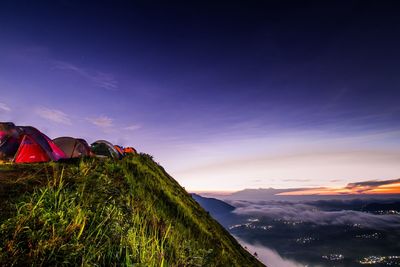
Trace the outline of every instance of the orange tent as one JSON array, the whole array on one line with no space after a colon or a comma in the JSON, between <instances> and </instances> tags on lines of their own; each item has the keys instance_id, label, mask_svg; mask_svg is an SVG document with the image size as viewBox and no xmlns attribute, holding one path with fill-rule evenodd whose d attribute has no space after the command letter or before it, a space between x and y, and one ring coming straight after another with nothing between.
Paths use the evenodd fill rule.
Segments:
<instances>
[{"instance_id":1,"label":"orange tent","mask_svg":"<svg viewBox=\"0 0 400 267\"><path fill-rule=\"evenodd\" d=\"M124 153L129 154L137 154L137 151L132 147L125 147L124 149Z\"/></svg>"}]
</instances>

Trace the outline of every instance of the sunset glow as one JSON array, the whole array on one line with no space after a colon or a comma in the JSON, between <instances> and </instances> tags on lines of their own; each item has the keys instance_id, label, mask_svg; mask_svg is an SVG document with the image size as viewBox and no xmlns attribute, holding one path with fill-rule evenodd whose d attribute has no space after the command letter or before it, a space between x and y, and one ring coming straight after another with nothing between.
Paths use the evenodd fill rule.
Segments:
<instances>
[{"instance_id":1,"label":"sunset glow","mask_svg":"<svg viewBox=\"0 0 400 267\"><path fill-rule=\"evenodd\" d=\"M285 192L277 194L278 195L294 196L305 195L361 195L359 194L367 195L372 194L370 195L387 194L400 194L400 183L396 179L394 182L386 184L379 185L373 186L375 185L363 185L347 186L343 188L317 188L301 190L297 191Z\"/></svg>"}]
</instances>

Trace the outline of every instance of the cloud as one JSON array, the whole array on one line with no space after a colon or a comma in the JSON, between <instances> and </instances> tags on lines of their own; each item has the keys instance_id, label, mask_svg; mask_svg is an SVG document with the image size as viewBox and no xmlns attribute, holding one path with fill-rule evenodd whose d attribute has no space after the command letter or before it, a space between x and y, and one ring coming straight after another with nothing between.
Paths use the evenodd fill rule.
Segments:
<instances>
[{"instance_id":1,"label":"cloud","mask_svg":"<svg viewBox=\"0 0 400 267\"><path fill-rule=\"evenodd\" d=\"M132 124L134 125L130 125L128 126L123 128L124 130L133 131L141 128L141 125Z\"/></svg>"},{"instance_id":2,"label":"cloud","mask_svg":"<svg viewBox=\"0 0 400 267\"><path fill-rule=\"evenodd\" d=\"M237 237L235 237L243 247L247 248L247 249L252 255L255 251L258 255L258 259L267 266L270 267L303 267L304 265L296 262L292 260L286 259L281 257L278 252L275 251L262 245L254 244L252 244L245 242Z\"/></svg>"},{"instance_id":3,"label":"cloud","mask_svg":"<svg viewBox=\"0 0 400 267\"><path fill-rule=\"evenodd\" d=\"M393 180L388 180L376 181L378 180L368 181L363 182L349 183L346 187L346 189L348 189L359 194L381 194L400 193L400 179L391 179Z\"/></svg>"},{"instance_id":4,"label":"cloud","mask_svg":"<svg viewBox=\"0 0 400 267\"><path fill-rule=\"evenodd\" d=\"M237 214L244 215L258 216L266 219L277 220L281 219L287 221L292 221L310 223L321 225L360 225L363 227L376 229L400 227L400 217L397 215L379 215L353 210L333 210L335 203L332 203L332 207L329 207L329 203L325 202L325 206L328 206L325 211L319 208L320 203L317 202L297 203L283 201L255 202L235 201L229 203L237 207L233 212Z\"/></svg>"},{"instance_id":5,"label":"cloud","mask_svg":"<svg viewBox=\"0 0 400 267\"><path fill-rule=\"evenodd\" d=\"M379 180L366 181L351 183L350 183L345 187L347 188L366 187L375 187L380 186L393 184L398 183L400 183L400 179L394 179L390 180L386 180L378 181Z\"/></svg>"},{"instance_id":6,"label":"cloud","mask_svg":"<svg viewBox=\"0 0 400 267\"><path fill-rule=\"evenodd\" d=\"M88 121L93 124L101 128L109 128L113 126L113 119L110 118L106 116L98 116L100 117L92 118L87 118Z\"/></svg>"},{"instance_id":7,"label":"cloud","mask_svg":"<svg viewBox=\"0 0 400 267\"><path fill-rule=\"evenodd\" d=\"M55 61L54 64L55 68L61 70L69 71L73 72L82 77L88 80L98 87L113 91L118 89L118 82L115 78L113 74L95 71L90 72L87 70L70 63L61 61Z\"/></svg>"},{"instance_id":8,"label":"cloud","mask_svg":"<svg viewBox=\"0 0 400 267\"><path fill-rule=\"evenodd\" d=\"M312 180L310 179L283 179L283 181L288 182L309 182Z\"/></svg>"},{"instance_id":9,"label":"cloud","mask_svg":"<svg viewBox=\"0 0 400 267\"><path fill-rule=\"evenodd\" d=\"M109 90L116 90L118 87L118 83L115 78L114 75L108 73L96 72L96 74L90 77L93 82L99 87Z\"/></svg>"},{"instance_id":10,"label":"cloud","mask_svg":"<svg viewBox=\"0 0 400 267\"><path fill-rule=\"evenodd\" d=\"M295 191L288 191L277 194L278 195L349 195L372 194L400 194L400 179L392 179L390 180L380 180L364 181L360 182L350 183L346 186L341 188L317 188L303 189Z\"/></svg>"},{"instance_id":11,"label":"cloud","mask_svg":"<svg viewBox=\"0 0 400 267\"><path fill-rule=\"evenodd\" d=\"M0 102L0 112L10 112L11 110L11 109L7 104L3 103Z\"/></svg>"},{"instance_id":12,"label":"cloud","mask_svg":"<svg viewBox=\"0 0 400 267\"><path fill-rule=\"evenodd\" d=\"M61 111L56 109L52 109L44 107L38 107L35 111L36 114L43 118L53 122L70 125L71 123L71 121L68 115L65 113Z\"/></svg>"}]
</instances>

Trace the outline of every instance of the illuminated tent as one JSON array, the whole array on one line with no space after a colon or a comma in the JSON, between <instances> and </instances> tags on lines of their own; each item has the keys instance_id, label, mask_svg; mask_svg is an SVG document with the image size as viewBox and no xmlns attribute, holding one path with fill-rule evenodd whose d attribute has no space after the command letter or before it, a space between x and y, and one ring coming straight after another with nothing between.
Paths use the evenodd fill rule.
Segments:
<instances>
[{"instance_id":1,"label":"illuminated tent","mask_svg":"<svg viewBox=\"0 0 400 267\"><path fill-rule=\"evenodd\" d=\"M137 151L132 147L125 147L124 149L124 153L127 154L137 154Z\"/></svg>"},{"instance_id":2,"label":"illuminated tent","mask_svg":"<svg viewBox=\"0 0 400 267\"><path fill-rule=\"evenodd\" d=\"M20 131L19 138L20 141L19 146L14 158L14 162L19 163L29 163L40 162L57 161L66 157L64 153L52 140L35 128L30 126L22 126L18 127Z\"/></svg>"},{"instance_id":3,"label":"illuminated tent","mask_svg":"<svg viewBox=\"0 0 400 267\"><path fill-rule=\"evenodd\" d=\"M53 138L53 142L63 151L67 158L77 158L86 156L90 156L90 148L86 141L83 139L76 138L70 137L59 137L54 139Z\"/></svg>"}]
</instances>

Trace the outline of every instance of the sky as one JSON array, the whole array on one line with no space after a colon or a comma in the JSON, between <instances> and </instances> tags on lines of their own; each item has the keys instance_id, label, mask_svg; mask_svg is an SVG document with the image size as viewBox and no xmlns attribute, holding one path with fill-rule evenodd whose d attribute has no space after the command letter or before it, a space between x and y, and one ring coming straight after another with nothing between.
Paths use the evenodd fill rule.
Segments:
<instances>
[{"instance_id":1,"label":"sky","mask_svg":"<svg viewBox=\"0 0 400 267\"><path fill-rule=\"evenodd\" d=\"M0 1L0 121L12 121L19 125L33 125L51 137L66 136L82 137L91 142L103 138L117 144L134 146L140 151L150 154L189 191L232 191L248 188L277 188L344 187L348 184L362 181L395 179L400 177L400 108L398 104L400 96L400 5L394 1L120 1L17 1Z\"/></svg>"}]
</instances>

